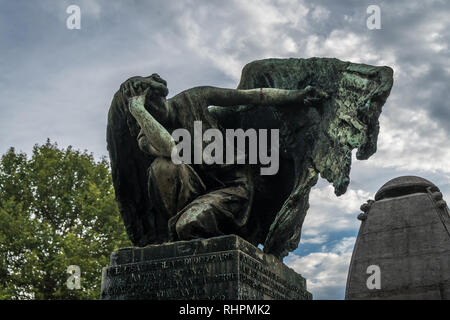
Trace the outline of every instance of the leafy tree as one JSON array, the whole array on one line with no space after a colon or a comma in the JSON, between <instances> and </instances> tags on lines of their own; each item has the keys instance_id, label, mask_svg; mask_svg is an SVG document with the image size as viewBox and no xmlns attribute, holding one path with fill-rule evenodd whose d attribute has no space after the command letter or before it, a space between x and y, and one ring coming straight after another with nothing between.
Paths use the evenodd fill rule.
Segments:
<instances>
[{"instance_id":1,"label":"leafy tree","mask_svg":"<svg viewBox=\"0 0 450 320\"><path fill-rule=\"evenodd\" d=\"M26 155L11 148L0 160L0 299L98 299L100 294L101 268L108 265L111 252L125 246L130 246L114 198L114 192L108 162L104 159L96 163L92 155L71 148L59 149L57 145L47 140L46 144L34 146L31 158ZM66 285L68 277L67 268L71 265L78 265L81 271L81 289L70 290Z\"/></svg>"}]
</instances>

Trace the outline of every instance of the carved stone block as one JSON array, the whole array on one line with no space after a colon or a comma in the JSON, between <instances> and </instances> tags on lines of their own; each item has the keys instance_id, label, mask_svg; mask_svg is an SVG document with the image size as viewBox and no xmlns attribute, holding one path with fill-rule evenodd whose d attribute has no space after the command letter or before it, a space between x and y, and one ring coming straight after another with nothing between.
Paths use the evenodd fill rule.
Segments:
<instances>
[{"instance_id":1,"label":"carved stone block","mask_svg":"<svg viewBox=\"0 0 450 320\"><path fill-rule=\"evenodd\" d=\"M241 238L233 235L219 237L154 245L141 248L125 248L112 253L110 266L103 269L101 295L101 299L126 299L175 300L179 299L194 300L252 300L257 299L308 300L312 299L312 295L306 289L306 283L305 279L273 256L264 253L259 249Z\"/></svg>"}]
</instances>

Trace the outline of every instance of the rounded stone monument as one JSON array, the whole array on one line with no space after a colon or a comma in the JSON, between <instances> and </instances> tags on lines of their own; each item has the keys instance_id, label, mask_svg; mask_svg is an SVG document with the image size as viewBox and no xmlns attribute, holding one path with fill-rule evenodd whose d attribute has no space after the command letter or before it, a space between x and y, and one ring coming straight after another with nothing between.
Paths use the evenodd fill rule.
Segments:
<instances>
[{"instance_id":1,"label":"rounded stone monument","mask_svg":"<svg viewBox=\"0 0 450 320\"><path fill-rule=\"evenodd\" d=\"M404 176L393 179L382 186L375 196L375 201L371 200L361 206L362 212L358 217L362 222L354 249L347 280L346 299L450 299L450 217L449 210L438 187L426 179L414 176Z\"/></svg>"}]
</instances>

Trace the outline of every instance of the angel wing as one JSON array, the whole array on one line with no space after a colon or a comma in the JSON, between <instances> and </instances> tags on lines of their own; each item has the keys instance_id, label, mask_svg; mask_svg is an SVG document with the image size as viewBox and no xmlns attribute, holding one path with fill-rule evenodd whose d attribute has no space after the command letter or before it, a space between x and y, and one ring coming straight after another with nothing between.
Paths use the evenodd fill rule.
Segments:
<instances>
[{"instance_id":1,"label":"angel wing","mask_svg":"<svg viewBox=\"0 0 450 320\"><path fill-rule=\"evenodd\" d=\"M253 106L238 106L226 109L216 107L211 110L225 128L278 128L280 132L280 172L275 176L255 176L257 190L250 225L257 234L253 236L264 245L264 251L282 258L298 246L302 226L308 207L310 189L317 183L319 174L333 184L336 195L342 195L347 189L351 164L351 151L357 147L357 159L368 159L376 150L379 125L378 119L393 84L393 72L391 68L356 64L328 58L312 58L308 59L270 59L255 61L244 67L238 89L248 89L269 87L287 89L302 89L309 85L317 87L325 91L330 95L330 99L320 105L306 109L294 106L287 108L272 108Z\"/></svg>"}]
</instances>

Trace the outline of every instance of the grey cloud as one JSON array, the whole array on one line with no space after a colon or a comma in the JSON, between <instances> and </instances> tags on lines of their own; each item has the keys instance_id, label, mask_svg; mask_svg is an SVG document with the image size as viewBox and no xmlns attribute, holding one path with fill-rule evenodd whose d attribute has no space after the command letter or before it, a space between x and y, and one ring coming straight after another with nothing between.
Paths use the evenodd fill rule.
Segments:
<instances>
[{"instance_id":1,"label":"grey cloud","mask_svg":"<svg viewBox=\"0 0 450 320\"><path fill-rule=\"evenodd\" d=\"M365 63L392 63L396 77L392 93L383 111L378 152L368 161L355 161L352 169L350 190L361 190L372 196L384 182L399 175L416 174L435 182L442 190L446 199L450 201L450 172L444 168L449 153L450 113L449 101L450 55L448 45L450 41L450 3L446 1L333 1L271 0L247 1L151 1L71 0L56 1L0 0L0 153L5 152L10 145L29 152L35 143L43 143L48 136L63 146L72 145L76 148L92 151L98 157L107 154L105 141L106 115L112 97L122 81L133 75L147 75L156 72L168 81L170 96L195 85L236 86L241 68L251 60L272 57L307 57L311 54L357 59ZM340 201L331 195L326 199L312 200L310 214L323 212L328 221L324 227L323 240L329 234L343 231L332 227L333 212L338 212L337 217L348 230L357 230L358 222L352 214L346 215ZM66 30L66 9L69 4L78 4L82 10L82 29L78 31ZM366 29L366 6L377 3L381 6L382 30ZM320 288L322 297L342 297L344 282ZM308 217L303 229L310 233L320 227L312 217ZM339 279L344 279L345 265L340 259ZM316 190L324 190L329 184L321 180ZM426 125L413 121L411 117L420 117ZM428 156L425 164L422 158L424 153Z\"/></svg>"}]
</instances>

